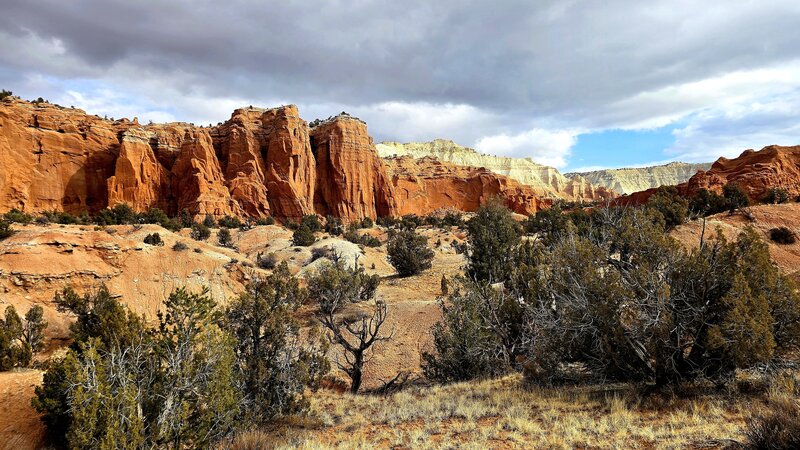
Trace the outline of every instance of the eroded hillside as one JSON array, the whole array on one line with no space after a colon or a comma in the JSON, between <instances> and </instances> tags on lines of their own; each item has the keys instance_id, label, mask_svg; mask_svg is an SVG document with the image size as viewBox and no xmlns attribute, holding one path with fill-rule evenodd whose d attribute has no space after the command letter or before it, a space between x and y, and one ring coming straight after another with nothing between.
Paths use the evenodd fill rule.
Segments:
<instances>
[{"instance_id":1,"label":"eroded hillside","mask_svg":"<svg viewBox=\"0 0 800 450\"><path fill-rule=\"evenodd\" d=\"M580 172L566 173L564 176L575 179L581 177L596 186L601 186L620 194L627 194L648 189L679 184L687 181L700 170L707 170L711 167L711 163L701 163L693 164L681 162L672 162L664 165L636 168L629 168L609 169L586 172Z\"/></svg>"},{"instance_id":2,"label":"eroded hillside","mask_svg":"<svg viewBox=\"0 0 800 450\"><path fill-rule=\"evenodd\" d=\"M532 188L537 195L554 199L562 199L570 201L591 201L608 199L612 196L609 191L579 177L568 178L561 174L556 168L536 163L529 158L498 157L480 153L473 149L461 146L450 140L439 139L429 142L416 142L408 143L384 142L376 145L377 153L384 158L408 156L415 159L422 159L426 157L434 157L442 161L457 165L479 167L483 167L494 173L506 176Z\"/></svg>"}]
</instances>

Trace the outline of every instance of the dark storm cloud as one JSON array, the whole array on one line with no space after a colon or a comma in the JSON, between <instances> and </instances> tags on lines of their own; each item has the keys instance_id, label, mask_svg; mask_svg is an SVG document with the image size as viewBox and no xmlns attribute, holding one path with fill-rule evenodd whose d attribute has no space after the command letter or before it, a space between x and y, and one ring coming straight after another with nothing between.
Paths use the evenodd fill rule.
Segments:
<instances>
[{"instance_id":1,"label":"dark storm cloud","mask_svg":"<svg viewBox=\"0 0 800 450\"><path fill-rule=\"evenodd\" d=\"M745 69L800 55L800 10L786 2L750 2L740 8L730 8L731 2L638 2L373 2L258 2L74 1L13 0L4 2L0 28L14 34L28 33L61 40L68 51L90 67L102 70L122 61L166 76L175 69L194 74L207 90L247 96L269 89L300 101L310 98L353 104L391 100L466 103L480 107L517 109L544 114L569 113L581 118L588 108L595 108L637 92L709 76L723 71Z\"/></svg>"},{"instance_id":2,"label":"dark storm cloud","mask_svg":"<svg viewBox=\"0 0 800 450\"><path fill-rule=\"evenodd\" d=\"M708 106L662 99L640 102L637 96L738 71L748 71L800 59L800 7L796 1L483 1L240 1L4 0L1 17L0 74L4 78L40 76L67 79L93 79L120 86L167 86L180 94L228 99L281 99L302 104L324 104L358 109L386 102L465 105L497 118L509 128L498 132L519 133L536 123L559 128L626 127ZM142 93L157 100L160 92Z\"/></svg>"}]
</instances>

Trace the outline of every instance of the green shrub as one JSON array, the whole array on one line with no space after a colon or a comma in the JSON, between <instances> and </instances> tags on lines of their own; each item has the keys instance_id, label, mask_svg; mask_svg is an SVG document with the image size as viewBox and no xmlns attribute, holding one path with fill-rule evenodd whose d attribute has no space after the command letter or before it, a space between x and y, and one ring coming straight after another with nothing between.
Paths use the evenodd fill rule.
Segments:
<instances>
[{"instance_id":1,"label":"green shrub","mask_svg":"<svg viewBox=\"0 0 800 450\"><path fill-rule=\"evenodd\" d=\"M102 210L90 219L95 223L101 225L122 225L140 223L139 216L129 205L123 203L114 206L113 208ZM82 222L74 222L78 224Z\"/></svg>"},{"instance_id":2,"label":"green shrub","mask_svg":"<svg viewBox=\"0 0 800 450\"><path fill-rule=\"evenodd\" d=\"M496 200L491 200L478 209L475 216L467 223L469 239L468 262L468 275L477 280L493 282L499 282L504 281L508 278L513 267L512 260L514 252L520 241L519 225L514 219L510 210Z\"/></svg>"},{"instance_id":3,"label":"green shrub","mask_svg":"<svg viewBox=\"0 0 800 450\"><path fill-rule=\"evenodd\" d=\"M800 300L793 284L771 263L768 248L755 229L747 228L740 234L737 242L727 242L721 234L708 239L701 248L689 252L666 233L653 211L646 209L596 212L598 232L591 240L571 233L551 248L535 248L515 263L515 273L507 287L526 305L527 327L533 333L525 339L533 344L526 355L526 377L532 381L547 381L567 376L562 370L572 363L580 363L597 378L669 385L704 377L723 383L729 382L736 370L770 363L779 352L797 346L800 338ZM674 332L681 329L680 339Z\"/></svg>"},{"instance_id":4,"label":"green shrub","mask_svg":"<svg viewBox=\"0 0 800 450\"><path fill-rule=\"evenodd\" d=\"M13 209L4 215L5 220L9 222L22 224L26 224L31 223L34 219L32 216L16 209Z\"/></svg>"},{"instance_id":5,"label":"green shrub","mask_svg":"<svg viewBox=\"0 0 800 450\"><path fill-rule=\"evenodd\" d=\"M294 231L292 240L294 246L309 246L313 244L316 240L314 233L306 224L302 224Z\"/></svg>"},{"instance_id":6,"label":"green shrub","mask_svg":"<svg viewBox=\"0 0 800 450\"><path fill-rule=\"evenodd\" d=\"M48 325L43 319L43 307L36 305L30 308L24 319L20 318L13 306L8 306L5 311L5 316L0 318L0 371L5 371L17 367L27 367L30 363L34 354L40 351L44 345L44 330Z\"/></svg>"},{"instance_id":7,"label":"green shrub","mask_svg":"<svg viewBox=\"0 0 800 450\"><path fill-rule=\"evenodd\" d=\"M63 225L82 224L88 222L82 217L78 217L66 212L58 211L54 211L52 212L46 212L41 215L37 220L37 222L45 224L50 223L55 223Z\"/></svg>"},{"instance_id":8,"label":"green shrub","mask_svg":"<svg viewBox=\"0 0 800 450\"><path fill-rule=\"evenodd\" d=\"M343 306L349 303L368 301L374 298L381 278L377 275L368 275L362 267L351 268L346 266L344 262L334 256L332 264L323 264L308 280L309 298L318 304L324 310L328 310Z\"/></svg>"},{"instance_id":9,"label":"green shrub","mask_svg":"<svg viewBox=\"0 0 800 450\"><path fill-rule=\"evenodd\" d=\"M210 229L215 228L217 227L217 223L215 220L214 216L207 214L201 224Z\"/></svg>"},{"instance_id":10,"label":"green shrub","mask_svg":"<svg viewBox=\"0 0 800 450\"><path fill-rule=\"evenodd\" d=\"M231 229L236 229L241 227L242 223L240 219L236 217L228 216L226 215L218 221L219 226Z\"/></svg>"},{"instance_id":11,"label":"green shrub","mask_svg":"<svg viewBox=\"0 0 800 450\"><path fill-rule=\"evenodd\" d=\"M689 210L693 213L704 217L726 211L728 208L726 199L715 192L704 189L699 189L695 196L690 199L689 206Z\"/></svg>"},{"instance_id":12,"label":"green shrub","mask_svg":"<svg viewBox=\"0 0 800 450\"><path fill-rule=\"evenodd\" d=\"M360 227L363 228L372 228L374 225L374 221L369 217L364 217L360 223Z\"/></svg>"},{"instance_id":13,"label":"green shrub","mask_svg":"<svg viewBox=\"0 0 800 450\"><path fill-rule=\"evenodd\" d=\"M486 284L468 281L461 279L447 301L439 300L439 307L442 313L442 319L433 326L432 331L435 352L422 352L423 371L428 379L444 382L454 382L496 376L511 370L512 351L504 343L501 337L506 330L511 330L511 323L522 323L521 307L512 298ZM516 340L521 336L521 331L517 330ZM442 286L443 290L448 286L443 280Z\"/></svg>"},{"instance_id":14,"label":"green shrub","mask_svg":"<svg viewBox=\"0 0 800 450\"><path fill-rule=\"evenodd\" d=\"M383 244L381 242L378 238L366 233L364 234L359 234L355 225L351 224L347 231L344 233L343 237L348 241L359 245L363 245L369 247L378 247Z\"/></svg>"},{"instance_id":15,"label":"green shrub","mask_svg":"<svg viewBox=\"0 0 800 450\"><path fill-rule=\"evenodd\" d=\"M537 234L547 243L553 242L561 237L568 227L569 217L563 212L561 203L556 203L549 208L537 211L534 215L530 215L524 223L524 229L526 233L533 234Z\"/></svg>"},{"instance_id":16,"label":"green shrub","mask_svg":"<svg viewBox=\"0 0 800 450\"><path fill-rule=\"evenodd\" d=\"M245 289L227 308L224 315L223 328L236 338L236 368L243 382L244 400L242 408L249 422L261 423L282 415L299 413L310 405L304 394L305 388L318 389L323 375L329 370L329 364L325 355L327 347L319 334L312 331L310 343L301 338L301 325L296 316L306 297L306 293L290 273L286 263L282 263L271 276L250 282Z\"/></svg>"},{"instance_id":17,"label":"green shrub","mask_svg":"<svg viewBox=\"0 0 800 450\"><path fill-rule=\"evenodd\" d=\"M419 217L415 214L409 214L401 217L400 221L397 225L400 229L409 230L413 230L424 224L424 218Z\"/></svg>"},{"instance_id":18,"label":"green shrub","mask_svg":"<svg viewBox=\"0 0 800 450\"><path fill-rule=\"evenodd\" d=\"M147 235L144 240L144 243L149 245L158 246L163 246L164 242L160 236L159 233L153 233Z\"/></svg>"},{"instance_id":19,"label":"green shrub","mask_svg":"<svg viewBox=\"0 0 800 450\"><path fill-rule=\"evenodd\" d=\"M689 202L678 193L676 187L660 187L648 200L646 207L655 210L663 216L666 229L670 230L685 222L689 211Z\"/></svg>"},{"instance_id":20,"label":"green shrub","mask_svg":"<svg viewBox=\"0 0 800 450\"><path fill-rule=\"evenodd\" d=\"M318 217L314 214L310 214L302 217L300 222L300 226L304 225L313 232L320 232L323 228L320 222Z\"/></svg>"},{"instance_id":21,"label":"green shrub","mask_svg":"<svg viewBox=\"0 0 800 450\"><path fill-rule=\"evenodd\" d=\"M738 184L728 183L723 188L723 196L725 199L727 208L730 213L732 213L742 208L749 206L750 202L748 195Z\"/></svg>"},{"instance_id":22,"label":"green shrub","mask_svg":"<svg viewBox=\"0 0 800 450\"><path fill-rule=\"evenodd\" d=\"M271 252L263 256L260 252L257 257L257 265L261 268L267 270L271 270L275 268L277 264L278 259L276 253Z\"/></svg>"},{"instance_id":23,"label":"green shrub","mask_svg":"<svg viewBox=\"0 0 800 450\"><path fill-rule=\"evenodd\" d=\"M186 210L182 210L179 215L177 219L181 229L186 228L191 228L194 223L194 219L191 213Z\"/></svg>"},{"instance_id":24,"label":"green shrub","mask_svg":"<svg viewBox=\"0 0 800 450\"><path fill-rule=\"evenodd\" d=\"M787 203L790 197L789 193L785 189L779 188L771 188L762 200L763 203L772 204L778 204Z\"/></svg>"},{"instance_id":25,"label":"green shrub","mask_svg":"<svg viewBox=\"0 0 800 450\"><path fill-rule=\"evenodd\" d=\"M770 229L770 239L774 242L781 244L793 244L796 242L797 238L796 234L791 230L784 226L779 227Z\"/></svg>"},{"instance_id":26,"label":"green shrub","mask_svg":"<svg viewBox=\"0 0 800 450\"><path fill-rule=\"evenodd\" d=\"M63 359L54 361L44 377L44 384L37 388L33 405L42 415L52 439L71 448L207 448L232 432L237 423L242 399L236 367L235 340L215 324L214 302L205 293L193 294L179 288L164 302L166 310L158 315L159 323L155 330L145 330L143 319L137 318L101 290L95 295L84 297L66 291L59 304L77 314L76 326L72 328L75 344Z\"/></svg>"},{"instance_id":27,"label":"green shrub","mask_svg":"<svg viewBox=\"0 0 800 450\"><path fill-rule=\"evenodd\" d=\"M181 252L182 251L188 250L189 246L184 243L180 241L178 241L172 246L172 250L175 251Z\"/></svg>"},{"instance_id":28,"label":"green shrub","mask_svg":"<svg viewBox=\"0 0 800 450\"><path fill-rule=\"evenodd\" d=\"M190 237L195 240L200 241L204 241L208 239L211 235L211 231L207 225L199 223L194 223L191 227Z\"/></svg>"},{"instance_id":29,"label":"green shrub","mask_svg":"<svg viewBox=\"0 0 800 450\"><path fill-rule=\"evenodd\" d=\"M0 220L0 240L3 240L8 238L13 235L15 231L11 228L11 224L9 221L5 220Z\"/></svg>"},{"instance_id":30,"label":"green shrub","mask_svg":"<svg viewBox=\"0 0 800 450\"><path fill-rule=\"evenodd\" d=\"M140 220L142 223L155 224L159 224L163 226L163 224L170 222L170 219L164 211L156 207L152 207L146 212L140 215Z\"/></svg>"},{"instance_id":31,"label":"green shrub","mask_svg":"<svg viewBox=\"0 0 800 450\"><path fill-rule=\"evenodd\" d=\"M2 89L4 90L0 91L0 101L4 100L4 99L13 95L13 92L8 90Z\"/></svg>"},{"instance_id":32,"label":"green shrub","mask_svg":"<svg viewBox=\"0 0 800 450\"><path fill-rule=\"evenodd\" d=\"M218 232L217 237L219 246L230 248L233 248L233 245L231 233L228 228L222 227Z\"/></svg>"},{"instance_id":33,"label":"green shrub","mask_svg":"<svg viewBox=\"0 0 800 450\"><path fill-rule=\"evenodd\" d=\"M435 253L428 247L426 238L411 230L406 230L395 233L389 240L387 247L388 260L397 271L400 276L404 277L417 274L430 268Z\"/></svg>"},{"instance_id":34,"label":"green shrub","mask_svg":"<svg viewBox=\"0 0 800 450\"><path fill-rule=\"evenodd\" d=\"M270 225L274 225L275 221L273 217L269 216L265 218L261 218L256 221L256 225L263 226Z\"/></svg>"},{"instance_id":35,"label":"green shrub","mask_svg":"<svg viewBox=\"0 0 800 450\"><path fill-rule=\"evenodd\" d=\"M326 232L332 236L338 236L344 234L344 228L341 219L330 215L327 215L324 230Z\"/></svg>"}]
</instances>

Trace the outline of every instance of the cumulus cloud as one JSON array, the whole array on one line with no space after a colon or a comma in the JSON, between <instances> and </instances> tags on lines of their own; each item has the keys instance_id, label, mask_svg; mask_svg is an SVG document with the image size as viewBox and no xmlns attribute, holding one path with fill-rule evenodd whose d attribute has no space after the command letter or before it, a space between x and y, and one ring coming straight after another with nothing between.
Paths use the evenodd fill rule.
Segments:
<instances>
[{"instance_id":1,"label":"cumulus cloud","mask_svg":"<svg viewBox=\"0 0 800 450\"><path fill-rule=\"evenodd\" d=\"M324 2L313 6L303 1L261 2L232 0L222 5L213 0L132 2L120 0L5 0L0 18L0 84L30 98L41 96L79 103L92 112L208 123L224 120L235 106L296 103L309 119L345 110L365 118L377 140L421 140L443 137L466 143L478 142L486 152L525 156L563 166L576 130L637 129L684 123L668 156L702 157L703 150L734 145L737 140L762 144L793 136L794 131L771 97L800 89L797 66L800 59L800 2L789 0L758 2L740 0L569 1L563 0L486 2L477 0ZM767 114L786 125L782 128L759 120ZM761 104L773 109L768 114L753 106ZM784 105L793 112L796 102Z\"/></svg>"},{"instance_id":2,"label":"cumulus cloud","mask_svg":"<svg viewBox=\"0 0 800 450\"><path fill-rule=\"evenodd\" d=\"M539 163L561 168L567 165L567 158L576 142L576 134L566 131L555 131L536 128L514 135L502 134L484 137L475 142L476 149L485 153L507 156L524 157L530 157Z\"/></svg>"}]
</instances>

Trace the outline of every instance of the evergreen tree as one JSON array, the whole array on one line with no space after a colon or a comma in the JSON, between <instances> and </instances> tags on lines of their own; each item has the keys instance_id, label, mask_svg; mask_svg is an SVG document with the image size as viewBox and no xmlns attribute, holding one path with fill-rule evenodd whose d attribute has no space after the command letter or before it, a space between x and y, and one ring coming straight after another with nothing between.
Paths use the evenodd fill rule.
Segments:
<instances>
[{"instance_id":1,"label":"evergreen tree","mask_svg":"<svg viewBox=\"0 0 800 450\"><path fill-rule=\"evenodd\" d=\"M306 224L302 224L293 232L293 245L298 246L309 246L313 244L316 240L314 233Z\"/></svg>"},{"instance_id":2,"label":"evergreen tree","mask_svg":"<svg viewBox=\"0 0 800 450\"><path fill-rule=\"evenodd\" d=\"M396 233L390 238L387 247L388 258L390 263L397 271L400 276L404 277L417 274L430 268L435 253L427 246L427 238L418 234L412 230L404 230Z\"/></svg>"},{"instance_id":3,"label":"evergreen tree","mask_svg":"<svg viewBox=\"0 0 800 450\"><path fill-rule=\"evenodd\" d=\"M467 224L469 239L468 262L468 275L477 280L493 282L502 282L508 278L513 267L512 257L514 250L520 242L519 225L514 219L511 212L497 200L492 200L483 205L477 210L476 214Z\"/></svg>"},{"instance_id":4,"label":"evergreen tree","mask_svg":"<svg viewBox=\"0 0 800 450\"><path fill-rule=\"evenodd\" d=\"M219 245L223 247L233 248L232 236L228 228L222 227L219 231L217 237Z\"/></svg>"},{"instance_id":5,"label":"evergreen tree","mask_svg":"<svg viewBox=\"0 0 800 450\"><path fill-rule=\"evenodd\" d=\"M237 368L244 381L245 404L242 409L250 421L263 422L278 416L299 412L309 406L303 392L307 386L316 391L323 375L328 371L328 364L325 354L327 348L322 341L314 340L314 332L308 344L300 338L300 324L295 316L306 297L306 293L299 285L298 280L291 275L285 262L276 268L273 274L264 279L258 279L250 283L244 292L229 305L225 313L224 326L236 339Z\"/></svg>"}]
</instances>

